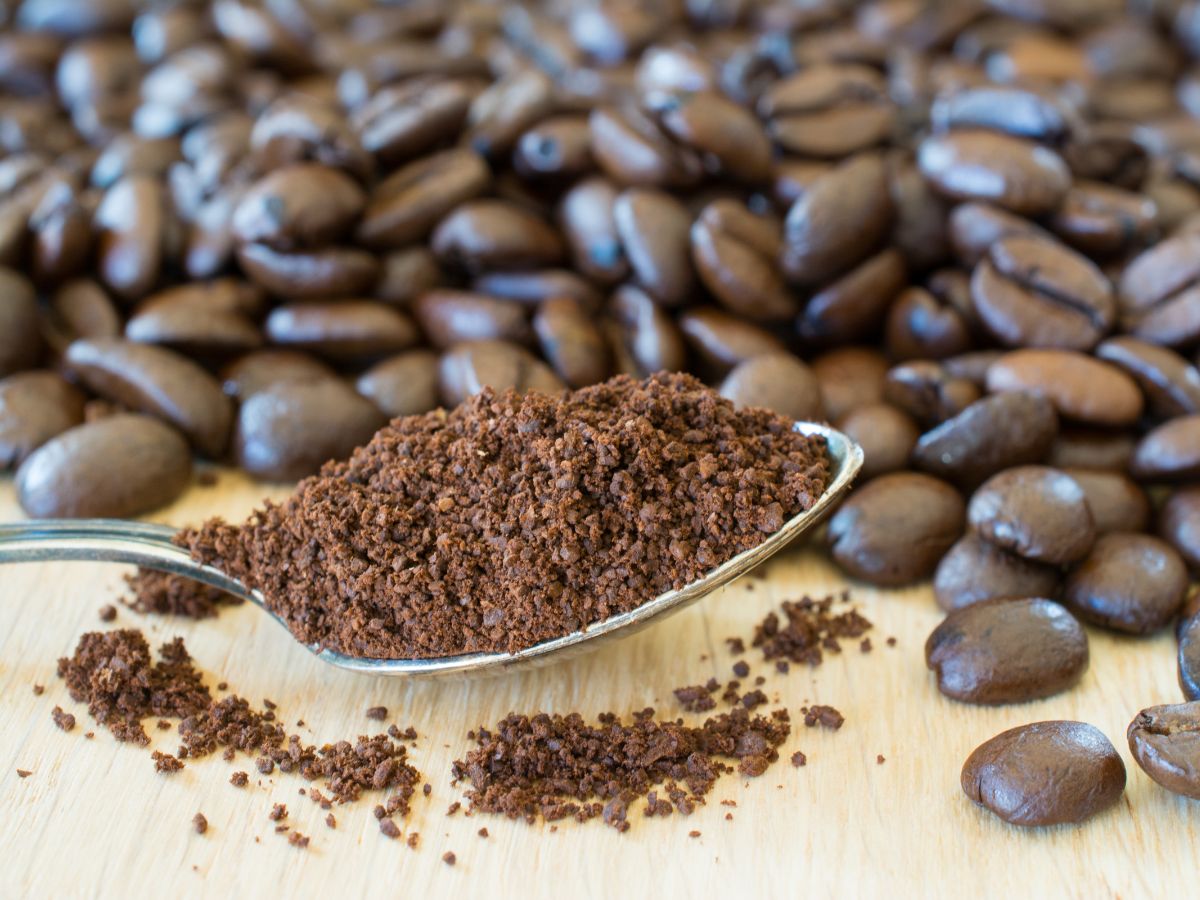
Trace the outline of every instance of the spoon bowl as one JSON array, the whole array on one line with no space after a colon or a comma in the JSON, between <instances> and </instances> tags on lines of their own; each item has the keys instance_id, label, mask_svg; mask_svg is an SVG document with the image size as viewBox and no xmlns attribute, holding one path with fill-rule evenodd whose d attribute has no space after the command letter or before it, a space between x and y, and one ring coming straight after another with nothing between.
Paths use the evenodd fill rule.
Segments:
<instances>
[{"instance_id":1,"label":"spoon bowl","mask_svg":"<svg viewBox=\"0 0 1200 900\"><path fill-rule=\"evenodd\" d=\"M436 658L392 659L353 657L313 645L304 645L321 660L340 668L368 674L427 679L449 677L478 677L537 667L580 654L610 640L629 635L684 608L754 568L819 523L849 489L863 462L863 450L842 433L821 424L802 422L793 427L800 433L824 437L830 464L830 479L825 490L810 509L790 519L756 546L737 555L685 586L665 593L636 608L580 630L512 653L475 653ZM187 550L171 543L177 531L170 526L115 519L64 519L0 523L0 563L51 561L102 561L126 563L188 577L247 600L261 608L286 628L286 623L269 608L263 596L215 568L192 560Z\"/></svg>"}]
</instances>

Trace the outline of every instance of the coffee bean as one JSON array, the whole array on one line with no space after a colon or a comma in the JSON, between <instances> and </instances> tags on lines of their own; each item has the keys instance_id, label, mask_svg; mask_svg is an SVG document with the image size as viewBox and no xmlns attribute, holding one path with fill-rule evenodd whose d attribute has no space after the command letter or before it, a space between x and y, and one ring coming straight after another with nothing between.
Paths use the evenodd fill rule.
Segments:
<instances>
[{"instance_id":1,"label":"coffee bean","mask_svg":"<svg viewBox=\"0 0 1200 900\"><path fill-rule=\"evenodd\" d=\"M514 169L525 178L571 179L591 172L594 168L591 152L591 134L586 116L573 114L548 117L524 133L514 149L513 162Z\"/></svg>"},{"instance_id":2,"label":"coffee bean","mask_svg":"<svg viewBox=\"0 0 1200 900\"><path fill-rule=\"evenodd\" d=\"M920 473L901 472L881 475L855 490L832 516L827 527L827 539L834 560L851 576L880 586L899 586L930 576L942 556L963 533L965 505L957 490L944 482Z\"/></svg>"},{"instance_id":3,"label":"coffee bean","mask_svg":"<svg viewBox=\"0 0 1200 900\"><path fill-rule=\"evenodd\" d=\"M64 356L64 363L69 372L97 394L127 407L159 417L179 428L200 453L212 459L220 458L228 443L233 417L232 406L215 379L192 361L170 350L118 339L106 338L73 342Z\"/></svg>"},{"instance_id":4,"label":"coffee bean","mask_svg":"<svg viewBox=\"0 0 1200 900\"><path fill-rule=\"evenodd\" d=\"M101 279L116 295L126 300L136 300L148 294L158 281L164 261L164 236L167 231L166 197L160 183L148 175L131 175L116 182L108 189L96 210L94 219L98 232L96 249Z\"/></svg>"},{"instance_id":5,"label":"coffee bean","mask_svg":"<svg viewBox=\"0 0 1200 900\"><path fill-rule=\"evenodd\" d=\"M346 458L355 447L367 442L386 420L370 401L360 396L340 379L280 381L255 393L243 402L239 412L234 444L238 464L254 477L272 481L292 481L315 473L326 460Z\"/></svg>"},{"instance_id":6,"label":"coffee bean","mask_svg":"<svg viewBox=\"0 0 1200 900\"><path fill-rule=\"evenodd\" d=\"M126 324L125 335L129 340L167 346L190 355L207 356L226 356L255 349L263 343L262 335L254 320L260 315L265 305L261 293L254 286L236 279L226 278L208 282L194 282L160 291L143 301Z\"/></svg>"},{"instance_id":7,"label":"coffee bean","mask_svg":"<svg viewBox=\"0 0 1200 900\"><path fill-rule=\"evenodd\" d=\"M441 262L471 271L491 269L520 269L554 264L563 256L563 245L558 233L540 218L511 203L498 200L475 200L461 205L438 225L431 238L431 247Z\"/></svg>"},{"instance_id":8,"label":"coffee bean","mask_svg":"<svg viewBox=\"0 0 1200 900\"><path fill-rule=\"evenodd\" d=\"M1039 394L1014 391L987 396L973 403L956 416L943 422L920 437L913 452L913 465L969 491L1000 470L1041 461L1046 457L1057 433L1057 417L1051 403Z\"/></svg>"},{"instance_id":9,"label":"coffee bean","mask_svg":"<svg viewBox=\"0 0 1200 900\"><path fill-rule=\"evenodd\" d=\"M758 104L759 114L770 120L769 131L773 140L787 152L801 156L839 159L882 143L891 133L897 113L889 101L885 81L876 70L866 66L849 64L839 65L817 64L776 82L763 95Z\"/></svg>"},{"instance_id":10,"label":"coffee bean","mask_svg":"<svg viewBox=\"0 0 1200 900\"><path fill-rule=\"evenodd\" d=\"M933 189L921 174L913 159L906 152L892 152L887 157L889 187L895 212L889 240L903 256L909 268L918 271L925 271L948 262L953 254L948 225L949 203Z\"/></svg>"},{"instance_id":11,"label":"coffee bean","mask_svg":"<svg viewBox=\"0 0 1200 900\"><path fill-rule=\"evenodd\" d=\"M574 265L580 272L602 284L616 284L628 275L629 266L617 228L614 209L619 189L606 179L594 177L581 181L565 193L561 199L558 212L560 223L571 252Z\"/></svg>"},{"instance_id":12,"label":"coffee bean","mask_svg":"<svg viewBox=\"0 0 1200 900\"><path fill-rule=\"evenodd\" d=\"M934 594L939 606L947 612L992 599L1019 597L1038 597L1057 598L1059 589L1059 575L1054 567L1031 561L1010 553L972 533L968 533L953 545L939 563L933 577Z\"/></svg>"},{"instance_id":13,"label":"coffee bean","mask_svg":"<svg viewBox=\"0 0 1200 900\"><path fill-rule=\"evenodd\" d=\"M581 303L569 297L558 297L545 300L539 307L533 325L542 354L568 385L577 388L602 381L610 374L612 365L609 347L603 333Z\"/></svg>"},{"instance_id":14,"label":"coffee bean","mask_svg":"<svg viewBox=\"0 0 1200 900\"><path fill-rule=\"evenodd\" d=\"M693 291L694 277L689 255L689 232L692 218L683 204L665 192L646 189L631 189L620 194L613 204L613 218L617 232L634 277L642 288L659 302L671 306L681 304Z\"/></svg>"},{"instance_id":15,"label":"coffee bean","mask_svg":"<svg viewBox=\"0 0 1200 900\"><path fill-rule=\"evenodd\" d=\"M1189 700L1200 700L1200 611L1194 598L1181 617L1177 632L1178 649L1177 654L1178 679L1185 698Z\"/></svg>"},{"instance_id":16,"label":"coffee bean","mask_svg":"<svg viewBox=\"0 0 1200 900\"><path fill-rule=\"evenodd\" d=\"M285 251L308 247L317 247L340 240L353 226L366 205L366 196L356 182L338 170L313 164L299 164L276 170L254 184L242 197L233 213L231 224L235 237L242 242L264 244L275 249Z\"/></svg>"},{"instance_id":17,"label":"coffee bean","mask_svg":"<svg viewBox=\"0 0 1200 900\"><path fill-rule=\"evenodd\" d=\"M459 133L478 90L474 83L466 80L414 78L406 82L382 88L354 111L351 120L358 132L364 149L389 166L408 161L445 143Z\"/></svg>"},{"instance_id":18,"label":"coffee bean","mask_svg":"<svg viewBox=\"0 0 1200 900\"><path fill-rule=\"evenodd\" d=\"M619 364L621 355L627 356L630 367L627 371L618 364L617 369L641 377L660 371L674 371L683 367L686 359L686 349L682 334L674 320L642 290L631 285L626 285L616 291L610 301L608 310L617 326L618 339L613 349Z\"/></svg>"},{"instance_id":19,"label":"coffee bean","mask_svg":"<svg viewBox=\"0 0 1200 900\"><path fill-rule=\"evenodd\" d=\"M965 266L974 267L988 252L994 244L1009 237L1020 236L1052 238L1049 233L1031 221L987 203L968 202L958 205L950 213L949 225L951 241L958 261Z\"/></svg>"},{"instance_id":20,"label":"coffee bean","mask_svg":"<svg viewBox=\"0 0 1200 900\"><path fill-rule=\"evenodd\" d=\"M1151 510L1149 498L1140 486L1120 472L1080 468L1063 468L1065 472L1077 482L1083 490L1098 534L1103 534L1116 531L1144 531L1149 527Z\"/></svg>"},{"instance_id":21,"label":"coffee bean","mask_svg":"<svg viewBox=\"0 0 1200 900\"><path fill-rule=\"evenodd\" d=\"M1130 750L1136 762L1151 779L1171 792L1195 799L1200 799L1200 701L1180 704L1155 706L1140 711L1129 726L1127 734Z\"/></svg>"},{"instance_id":22,"label":"coffee bean","mask_svg":"<svg viewBox=\"0 0 1200 900\"><path fill-rule=\"evenodd\" d=\"M191 458L186 441L177 431L156 419L141 415L119 414L66 430L34 451L17 470L16 487L21 506L31 517L102 517L127 518L149 512L170 503L183 492L191 478Z\"/></svg>"},{"instance_id":23,"label":"coffee bean","mask_svg":"<svg viewBox=\"0 0 1200 900\"><path fill-rule=\"evenodd\" d=\"M1116 472L1128 472L1136 441L1135 436L1128 432L1119 432L1065 428L1061 428L1045 461L1053 467L1064 469L1077 468Z\"/></svg>"},{"instance_id":24,"label":"coffee bean","mask_svg":"<svg viewBox=\"0 0 1200 900\"><path fill-rule=\"evenodd\" d=\"M1125 766L1109 740L1095 726L1072 721L1046 721L1020 726L998 734L974 750L964 764L960 781L965 794L973 801L1012 825L1031 827L1081 822L1117 803L1124 790L1126 779Z\"/></svg>"},{"instance_id":25,"label":"coffee bean","mask_svg":"<svg viewBox=\"0 0 1200 900\"><path fill-rule=\"evenodd\" d=\"M379 262L373 254L351 247L330 246L315 250L284 253L262 244L244 244L237 249L237 259L243 271L255 283L271 293L289 300L321 299L332 296L348 296L369 294L379 276Z\"/></svg>"},{"instance_id":26,"label":"coffee bean","mask_svg":"<svg viewBox=\"0 0 1200 900\"><path fill-rule=\"evenodd\" d=\"M554 109L553 86L544 73L533 70L523 70L506 75L474 98L468 115L465 141L473 150L493 160L510 152L521 134L538 121L545 118Z\"/></svg>"},{"instance_id":27,"label":"coffee bean","mask_svg":"<svg viewBox=\"0 0 1200 900\"><path fill-rule=\"evenodd\" d=\"M433 254L427 248L418 246L394 251L380 257L381 269L374 291L374 298L402 307L410 305L416 298L438 286L442 280L442 273Z\"/></svg>"},{"instance_id":28,"label":"coffee bean","mask_svg":"<svg viewBox=\"0 0 1200 900\"><path fill-rule=\"evenodd\" d=\"M938 131L976 128L1002 132L1012 136L1028 138L1041 143L1057 143L1066 136L1070 128L1067 113L1055 103L1037 93L1008 86L990 85L960 90L938 98L930 108L931 125Z\"/></svg>"},{"instance_id":29,"label":"coffee bean","mask_svg":"<svg viewBox=\"0 0 1200 900\"><path fill-rule=\"evenodd\" d=\"M886 343L890 356L899 361L922 359L939 360L966 352L970 348L972 341L967 322L957 309L940 301L933 293L921 287L911 287L901 292L892 303L887 316Z\"/></svg>"},{"instance_id":30,"label":"coffee bean","mask_svg":"<svg viewBox=\"0 0 1200 900\"><path fill-rule=\"evenodd\" d=\"M574 300L590 311L597 311L602 304L602 297L592 285L573 272L561 269L548 269L528 272L491 272L478 275L471 283L472 290L492 296L515 301L533 307L551 298L566 297Z\"/></svg>"},{"instance_id":31,"label":"coffee bean","mask_svg":"<svg viewBox=\"0 0 1200 900\"><path fill-rule=\"evenodd\" d=\"M499 393L511 388L519 393L534 391L553 394L565 390L565 385L550 368L520 346L499 341L476 341L459 345L443 355L439 362L439 391L442 401L448 406L455 406L489 386Z\"/></svg>"},{"instance_id":32,"label":"coffee bean","mask_svg":"<svg viewBox=\"0 0 1200 900\"><path fill-rule=\"evenodd\" d=\"M888 365L885 357L874 349L850 346L828 351L814 358L811 367L819 382L824 408L831 421L838 421L855 408L883 401L885 379L888 372Z\"/></svg>"},{"instance_id":33,"label":"coffee bean","mask_svg":"<svg viewBox=\"0 0 1200 900\"><path fill-rule=\"evenodd\" d=\"M623 185L639 186L682 187L695 183L701 175L702 165L696 153L673 144L646 115L630 104L619 109L601 106L592 110L589 117L593 156L602 170L615 181Z\"/></svg>"},{"instance_id":34,"label":"coffee bean","mask_svg":"<svg viewBox=\"0 0 1200 900\"><path fill-rule=\"evenodd\" d=\"M955 200L989 202L1015 213L1034 216L1052 212L1062 203L1070 186L1071 177L1066 165L1054 151L1026 140L999 133L964 129L948 134L928 137L918 147L918 163L923 173L940 192Z\"/></svg>"},{"instance_id":35,"label":"coffee bean","mask_svg":"<svg viewBox=\"0 0 1200 900\"><path fill-rule=\"evenodd\" d=\"M1064 600L1085 621L1129 634L1147 634L1165 626L1173 619L1183 603L1188 585L1188 575L1183 561L1169 545L1154 537L1128 532L1113 532L1099 537L1089 555L1068 575L1064 585Z\"/></svg>"},{"instance_id":36,"label":"coffee bean","mask_svg":"<svg viewBox=\"0 0 1200 900\"><path fill-rule=\"evenodd\" d=\"M20 465L33 451L66 430L83 422L85 397L80 391L57 374L49 371L23 371L0 380L0 470Z\"/></svg>"},{"instance_id":37,"label":"coffee bean","mask_svg":"<svg viewBox=\"0 0 1200 900\"><path fill-rule=\"evenodd\" d=\"M866 260L823 288L811 297L797 323L797 330L802 337L814 343L850 342L864 338L876 331L893 298L904 287L906 276L903 258L896 250L888 249Z\"/></svg>"},{"instance_id":38,"label":"coffee bean","mask_svg":"<svg viewBox=\"0 0 1200 900\"><path fill-rule=\"evenodd\" d=\"M1151 343L1172 346L1188 345L1200 338L1200 233L1182 233L1159 243L1142 253L1126 266L1118 284L1118 294L1126 332Z\"/></svg>"},{"instance_id":39,"label":"coffee bean","mask_svg":"<svg viewBox=\"0 0 1200 900\"><path fill-rule=\"evenodd\" d=\"M950 377L968 381L977 386L981 391L986 387L987 371L993 363L1003 355L1003 351L995 350L979 350L965 353L944 359L940 361L943 369Z\"/></svg>"},{"instance_id":40,"label":"coffee bean","mask_svg":"<svg viewBox=\"0 0 1200 900\"><path fill-rule=\"evenodd\" d=\"M678 319L678 325L692 352L699 360L703 368L719 378L743 361L761 355L785 353L787 348L775 334L758 325L713 307L698 307L682 312Z\"/></svg>"},{"instance_id":41,"label":"coffee bean","mask_svg":"<svg viewBox=\"0 0 1200 900\"><path fill-rule=\"evenodd\" d=\"M1162 537L1174 546L1193 569L1200 572L1200 486L1190 486L1176 490L1168 497L1161 510L1159 522L1159 532Z\"/></svg>"},{"instance_id":42,"label":"coffee bean","mask_svg":"<svg viewBox=\"0 0 1200 900\"><path fill-rule=\"evenodd\" d=\"M881 157L875 154L861 154L816 179L792 206L787 215L784 228L784 246L780 260L786 277L798 284L816 286L838 276L869 256L887 232L892 214L891 202L887 189L886 171Z\"/></svg>"},{"instance_id":43,"label":"coffee bean","mask_svg":"<svg viewBox=\"0 0 1200 900\"><path fill-rule=\"evenodd\" d=\"M527 343L532 339L526 312L520 305L481 294L451 290L434 290L418 298L413 308L414 315L423 333L434 347L442 349L463 341L492 339L511 340L518 343Z\"/></svg>"},{"instance_id":44,"label":"coffee bean","mask_svg":"<svg viewBox=\"0 0 1200 900\"><path fill-rule=\"evenodd\" d=\"M971 285L974 307L982 323L997 340L1010 346L1054 347L1072 350L1090 350L1111 328L1116 316L1116 306L1108 280L1090 261L1054 241L1030 236L1012 236L995 243L975 268Z\"/></svg>"},{"instance_id":45,"label":"coffee bean","mask_svg":"<svg viewBox=\"0 0 1200 900\"><path fill-rule=\"evenodd\" d=\"M1010 352L999 359L988 369L987 386L991 392L1023 390L1041 393L1049 399L1063 418L1083 424L1111 427L1130 425L1137 421L1143 409L1143 398L1135 382L1120 369L1077 352L1045 349L1026 349Z\"/></svg>"},{"instance_id":46,"label":"coffee bean","mask_svg":"<svg viewBox=\"0 0 1200 900\"><path fill-rule=\"evenodd\" d=\"M1066 564L1080 560L1089 553L1096 538L1094 522L1081 487L1065 473L1048 467L1027 465L1004 470L983 483L970 500L967 515L971 527L985 539L1024 558L1052 564Z\"/></svg>"},{"instance_id":47,"label":"coffee bean","mask_svg":"<svg viewBox=\"0 0 1200 900\"><path fill-rule=\"evenodd\" d=\"M978 399L981 391L971 382L950 377L940 365L931 361L916 361L896 366L888 371L884 386L884 399L909 413L924 427L930 427L958 415Z\"/></svg>"},{"instance_id":48,"label":"coffee bean","mask_svg":"<svg viewBox=\"0 0 1200 900\"><path fill-rule=\"evenodd\" d=\"M1158 426L1142 437L1135 448L1130 468L1133 475L1141 480L1189 480L1200 476L1200 413L1172 419Z\"/></svg>"},{"instance_id":49,"label":"coffee bean","mask_svg":"<svg viewBox=\"0 0 1200 900\"><path fill-rule=\"evenodd\" d=\"M421 414L438 407L438 360L435 354L426 350L412 350L391 357L377 364L358 377L356 387L359 393L368 399L389 418Z\"/></svg>"},{"instance_id":50,"label":"coffee bean","mask_svg":"<svg viewBox=\"0 0 1200 900\"><path fill-rule=\"evenodd\" d=\"M702 282L724 307L751 320L777 320L789 318L799 310L799 302L786 285L778 268L777 261L781 246L781 226L772 218L755 215L743 206L732 201L721 200L708 205L691 228L691 253Z\"/></svg>"},{"instance_id":51,"label":"coffee bean","mask_svg":"<svg viewBox=\"0 0 1200 900\"><path fill-rule=\"evenodd\" d=\"M769 178L772 154L771 142L762 126L753 113L716 92L680 92L654 98L653 103L658 122L667 133L701 157L707 168L736 181L759 185Z\"/></svg>"},{"instance_id":52,"label":"coffee bean","mask_svg":"<svg viewBox=\"0 0 1200 900\"><path fill-rule=\"evenodd\" d=\"M1097 356L1121 368L1136 380L1146 397L1152 413L1162 419L1200 412L1200 370L1174 351L1126 335L1105 340L1096 350Z\"/></svg>"},{"instance_id":53,"label":"coffee bean","mask_svg":"<svg viewBox=\"0 0 1200 900\"><path fill-rule=\"evenodd\" d=\"M279 349L262 349L243 355L223 369L221 373L224 393L236 400L243 402L252 395L277 383L299 380L315 380L333 377L335 373L329 366L312 356L298 351Z\"/></svg>"},{"instance_id":54,"label":"coffee bean","mask_svg":"<svg viewBox=\"0 0 1200 900\"><path fill-rule=\"evenodd\" d=\"M1051 696L1074 686L1088 666L1089 654L1087 637L1081 624L1062 606L1050 600L1038 598L1004 598L973 603L951 612L929 636L925 646L926 665L937 673L938 689L946 696L969 703L993 705L1024 702Z\"/></svg>"},{"instance_id":55,"label":"coffee bean","mask_svg":"<svg viewBox=\"0 0 1200 900\"><path fill-rule=\"evenodd\" d=\"M270 342L277 345L308 351L334 361L354 361L369 360L398 352L416 344L418 339L417 329L406 314L392 306L367 300L341 300L321 303L302 303L279 306L266 318L264 329Z\"/></svg>"},{"instance_id":56,"label":"coffee bean","mask_svg":"<svg viewBox=\"0 0 1200 900\"><path fill-rule=\"evenodd\" d=\"M818 421L825 418L818 381L810 368L797 358L788 354L772 354L754 357L739 364L731 370L718 388L721 395L731 400L739 407L763 407L785 417L798 421Z\"/></svg>"},{"instance_id":57,"label":"coffee bean","mask_svg":"<svg viewBox=\"0 0 1200 900\"><path fill-rule=\"evenodd\" d=\"M836 427L861 446L864 452L864 461L860 476L861 480L866 480L882 474L906 468L911 453L920 433L917 425L907 413L887 403L878 403L858 407L848 413L836 423Z\"/></svg>"},{"instance_id":58,"label":"coffee bean","mask_svg":"<svg viewBox=\"0 0 1200 900\"><path fill-rule=\"evenodd\" d=\"M1067 243L1093 258L1102 258L1142 247L1152 239L1158 226L1156 205L1146 196L1099 182L1077 181L1068 192L1063 204L1050 220L1050 228Z\"/></svg>"},{"instance_id":59,"label":"coffee bean","mask_svg":"<svg viewBox=\"0 0 1200 900\"><path fill-rule=\"evenodd\" d=\"M0 267L0 376L37 366L42 350L42 339L39 325L36 295L32 284L16 272Z\"/></svg>"}]
</instances>

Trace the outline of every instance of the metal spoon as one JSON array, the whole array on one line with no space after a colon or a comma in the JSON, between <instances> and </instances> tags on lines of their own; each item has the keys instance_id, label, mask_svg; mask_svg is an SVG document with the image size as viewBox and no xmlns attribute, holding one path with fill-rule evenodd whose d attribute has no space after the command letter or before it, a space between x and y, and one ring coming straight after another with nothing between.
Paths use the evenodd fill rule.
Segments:
<instances>
[{"instance_id":1,"label":"metal spoon","mask_svg":"<svg viewBox=\"0 0 1200 900\"><path fill-rule=\"evenodd\" d=\"M320 659L338 667L368 674L422 678L494 674L535 667L582 653L604 641L628 635L687 606L752 569L818 523L849 488L863 463L863 450L846 436L828 426L797 422L795 431L825 437L832 472L827 488L811 509L792 518L757 546L743 552L678 590L669 591L634 609L579 631L512 653L477 653L427 659L385 659L352 657L312 645L305 645ZM177 531L169 526L113 519L39 520L0 524L0 563L33 562L58 560L107 561L133 564L194 579L253 602L286 627L286 623L268 608L263 596L215 568L194 562L186 550L170 543Z\"/></svg>"}]
</instances>

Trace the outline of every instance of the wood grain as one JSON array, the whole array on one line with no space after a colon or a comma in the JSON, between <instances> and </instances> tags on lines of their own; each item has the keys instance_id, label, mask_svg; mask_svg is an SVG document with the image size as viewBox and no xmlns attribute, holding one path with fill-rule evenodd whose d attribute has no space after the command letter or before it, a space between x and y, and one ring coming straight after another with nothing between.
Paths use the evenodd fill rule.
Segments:
<instances>
[{"instance_id":1,"label":"wood grain","mask_svg":"<svg viewBox=\"0 0 1200 900\"><path fill-rule=\"evenodd\" d=\"M767 580L743 579L664 624L583 658L534 673L486 681L413 684L346 674L319 663L260 611L246 605L207 622L141 617L122 608L117 624L144 628L154 644L180 633L211 683L222 680L254 702L268 696L307 740L321 742L380 731L363 713L369 706L386 705L394 722L420 732L413 760L434 786L431 798L419 798L402 830L422 834L416 852L379 834L370 800L336 809L337 831L326 828L323 811L297 793L304 780L289 776L259 777L249 758L200 760L173 776L156 775L147 750L117 743L100 727L90 742L82 734L95 726L55 676L55 660L71 651L81 633L101 627L96 610L119 596L123 567L62 563L10 567L0 575L0 892L5 896L352 896L460 891L518 897L605 896L652 889L663 896L1043 896L1182 896L1194 892L1200 805L1163 792L1132 764L1123 736L1128 721L1143 705L1179 701L1170 634L1134 642L1092 631L1092 666L1079 689L1047 701L995 709L972 708L941 698L923 664L922 642L939 617L927 588L887 592L853 588L875 628L870 655L851 647L816 670L796 668L785 677L747 657L768 680L765 691L792 712L795 726L781 762L759 779L726 778L693 817L645 820L638 815L625 836L598 824L562 823L556 832L491 817L445 816L446 806L460 794L449 782L449 763L468 749L465 732L513 711L628 712L649 705L675 716L670 688L731 674L723 637L744 634L782 599L843 590L845 581L816 553L796 548L769 565ZM961 763L973 747L1005 727L1056 717L1094 722L1115 742L1130 769L1125 801L1085 826L1028 832L1006 826L968 803L957 785ZM214 514L241 517L267 492L234 473L222 473L216 487L196 488L156 520L182 524ZM837 733L802 727L796 713L807 702L831 703L846 713L846 725ZM307 851L291 848L266 817L273 803L287 803L292 826L313 838ZM77 715L80 725L65 735L50 721L56 703ZM0 521L19 517L9 481L0 485ZM236 790L227 780L237 768L252 772L250 787ZM200 810L211 824L205 836L194 834L190 819ZM176 737L150 729L156 747L173 751ZM794 770L785 759L797 748L808 754L808 766ZM447 849L458 855L454 869L440 861ZM721 799L737 801L728 822Z\"/></svg>"}]
</instances>

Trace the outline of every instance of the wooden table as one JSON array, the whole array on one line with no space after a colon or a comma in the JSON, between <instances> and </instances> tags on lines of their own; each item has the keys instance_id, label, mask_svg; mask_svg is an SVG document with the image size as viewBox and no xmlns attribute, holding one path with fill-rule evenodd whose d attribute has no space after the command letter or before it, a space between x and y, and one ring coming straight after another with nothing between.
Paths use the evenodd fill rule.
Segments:
<instances>
[{"instance_id":1,"label":"wooden table","mask_svg":"<svg viewBox=\"0 0 1200 900\"><path fill-rule=\"evenodd\" d=\"M381 836L368 799L335 810L337 830L329 830L317 805L298 795L299 776L258 777L249 758L199 760L172 776L155 774L148 750L118 743L70 700L54 666L84 632L104 627L96 611L120 595L125 568L92 564L42 564L8 568L0 581L0 896L432 896L449 890L523 897L885 895L892 896L1183 896L1196 894L1200 806L1160 790L1131 761L1123 738L1127 723L1143 705L1179 701L1170 635L1135 642L1092 631L1092 665L1079 689L1042 702L988 710L952 703L939 695L923 663L922 644L939 617L927 588L885 592L854 588L865 614L876 623L871 654L851 647L813 671L799 666L783 677L748 655L772 699L792 712L794 728L780 762L758 779L725 778L693 817L646 820L638 813L624 836L600 824L561 823L556 831L488 816L445 816L458 791L450 785L449 764L468 750L467 730L515 711L629 712L651 704L674 717L673 687L731 675L724 637L744 634L782 599L843 590L844 580L815 553L797 548L770 563L766 580L743 579L666 623L587 657L530 674L475 682L410 684L343 673L318 662L267 617L248 604L201 623L120 612L117 625L143 628L154 645L181 634L210 684L223 680L256 703L266 696L278 702L284 719L313 744L381 730L363 711L384 704L392 721L420 732L413 760L434 786L431 798L418 797L402 831L421 834L417 851ZM1056 717L1091 721L1112 738L1130 769L1124 802L1083 826L1025 832L1005 825L967 802L958 785L960 765L973 747L1006 727ZM198 487L155 519L183 524L214 514L241 517L268 491L234 473L222 473L216 487ZM803 728L796 713L808 702L833 703L847 716L840 732ZM287 803L291 825L312 838L307 851L291 847L266 816L274 802ZM79 726L66 735L50 721L56 703L77 715ZM8 481L0 485L0 521L20 516ZM173 752L178 738L150 728L154 746ZM251 785L239 791L228 783L237 768L252 772ZM208 817L209 833L197 836L190 822L197 811ZM798 748L808 755L808 766L796 770L786 760ZM441 862L447 849L458 856L455 868Z\"/></svg>"}]
</instances>

